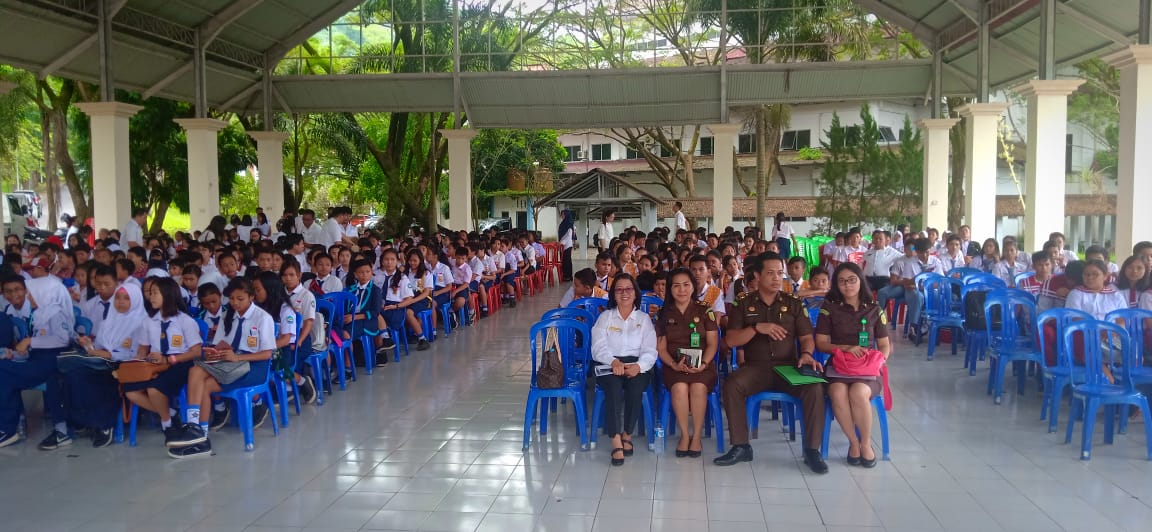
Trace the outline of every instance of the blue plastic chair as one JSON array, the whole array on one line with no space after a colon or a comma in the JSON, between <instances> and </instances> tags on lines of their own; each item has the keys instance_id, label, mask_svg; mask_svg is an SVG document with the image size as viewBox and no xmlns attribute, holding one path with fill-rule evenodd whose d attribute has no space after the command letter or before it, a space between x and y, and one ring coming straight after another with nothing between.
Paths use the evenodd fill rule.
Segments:
<instances>
[{"instance_id":1,"label":"blue plastic chair","mask_svg":"<svg viewBox=\"0 0 1152 532\"><path fill-rule=\"evenodd\" d=\"M306 359L306 363L309 365L314 383L317 388L317 404L323 406L324 400L325 385L329 394L333 392L328 377L328 357L331 352L331 341L329 331L325 330L325 334L329 334L328 339L329 350L311 353ZM317 313L323 315L328 323L332 322L330 318L336 313L332 301L317 300ZM344 373L341 369L341 378Z\"/></svg>"},{"instance_id":2,"label":"blue plastic chair","mask_svg":"<svg viewBox=\"0 0 1152 532\"><path fill-rule=\"evenodd\" d=\"M330 330L329 339L329 350L336 362L340 390L346 390L346 372L350 371L351 381L356 382L355 366L352 359L353 353L352 342L343 338L344 326L343 320L348 303L353 296L344 292L334 292L322 296L317 302L326 301L332 304L332 314L329 323Z\"/></svg>"},{"instance_id":3,"label":"blue plastic chair","mask_svg":"<svg viewBox=\"0 0 1152 532\"><path fill-rule=\"evenodd\" d=\"M1073 386L1072 409L1065 437L1065 443L1071 442L1075 421L1079 414L1083 414L1082 438L1080 460L1090 460L1093 433L1097 411L1103 406L1105 411L1105 444L1113 443L1113 429L1118 406L1133 406L1139 408L1144 422L1147 460L1152 460L1152 414L1147 397L1136 390L1132 370L1140 364L1136 359L1137 350L1132 346L1132 340L1125 329L1116 324L1093 320L1086 320L1069 325L1064 333L1063 344L1066 351L1072 352L1077 342L1075 336L1078 332L1089 341L1084 341L1085 383ZM1104 371L1105 364L1109 366L1113 374L1118 376L1116 384L1111 383ZM1104 345L1109 348L1105 354Z\"/></svg>"},{"instance_id":4,"label":"blue plastic chair","mask_svg":"<svg viewBox=\"0 0 1152 532\"><path fill-rule=\"evenodd\" d=\"M74 329L77 335L89 336L93 334L94 327L91 321L87 318L81 316L81 317L76 318Z\"/></svg>"},{"instance_id":5,"label":"blue plastic chair","mask_svg":"<svg viewBox=\"0 0 1152 532\"><path fill-rule=\"evenodd\" d=\"M703 437L710 437L714 432L716 436L717 452L725 453L723 419L723 412L720 402L720 375L718 371L716 385L709 394L707 399L708 409L704 426L705 433ZM670 422L672 413L670 392L667 387L661 386L660 403L660 414L661 426L665 427L665 443L667 438L675 433L675 424ZM662 368L662 364L658 359L657 369Z\"/></svg>"},{"instance_id":6,"label":"blue plastic chair","mask_svg":"<svg viewBox=\"0 0 1152 532\"><path fill-rule=\"evenodd\" d=\"M952 287L956 281L942 276L936 276L925 278L922 293L925 301L924 313L928 323L927 348L927 360L933 360L935 348L938 342L939 333L941 329L947 328L952 330L952 354L956 356L959 336L963 333L964 314L954 310L954 297Z\"/></svg>"},{"instance_id":7,"label":"blue plastic chair","mask_svg":"<svg viewBox=\"0 0 1152 532\"><path fill-rule=\"evenodd\" d=\"M796 441L796 424L800 424L802 438L803 432L803 420L802 411L799 399L783 392L765 391L750 396L746 399L747 421L751 438L756 439L759 434L759 423L761 404L766 401L772 401L774 410L778 405L782 413L781 420L783 430L788 433L791 441Z\"/></svg>"},{"instance_id":8,"label":"blue plastic chair","mask_svg":"<svg viewBox=\"0 0 1152 532\"><path fill-rule=\"evenodd\" d=\"M963 280L968 276L983 273L980 269L969 267L957 267L948 271L947 276L951 278Z\"/></svg>"},{"instance_id":9,"label":"blue plastic chair","mask_svg":"<svg viewBox=\"0 0 1152 532\"><path fill-rule=\"evenodd\" d=\"M881 436L882 450L882 459L886 461L890 460L890 445L887 412L885 403L883 398L883 394L871 398L871 405L878 418L879 431ZM832 427L835 417L830 401L826 399L825 418L825 423L821 449L822 456L827 460L828 457Z\"/></svg>"},{"instance_id":10,"label":"blue plastic chair","mask_svg":"<svg viewBox=\"0 0 1152 532\"><path fill-rule=\"evenodd\" d=\"M1014 286L1019 286L1022 281L1035 276L1035 271L1026 271L1017 274L1014 276L1013 283Z\"/></svg>"},{"instance_id":11,"label":"blue plastic chair","mask_svg":"<svg viewBox=\"0 0 1152 532\"><path fill-rule=\"evenodd\" d=\"M1008 288L1007 283L994 275L989 273L979 272L981 273L971 274L966 276L961 280L964 285L971 284L982 283L995 285L1001 288Z\"/></svg>"},{"instance_id":12,"label":"blue plastic chair","mask_svg":"<svg viewBox=\"0 0 1152 532\"><path fill-rule=\"evenodd\" d=\"M269 364L266 378L264 383L249 387L238 388L213 394L218 399L227 399L237 403L234 410L237 414L237 423L244 437L245 451L254 451L254 434L253 401L257 396L262 397L266 405L271 409L273 404L272 383L274 376L273 364ZM278 426L276 422L271 423L275 435L278 435ZM285 412L286 406L282 401L280 411Z\"/></svg>"},{"instance_id":13,"label":"blue plastic chair","mask_svg":"<svg viewBox=\"0 0 1152 532\"><path fill-rule=\"evenodd\" d=\"M986 323L980 324L968 323L966 312L965 314L965 368L969 370L970 377L975 375L977 362L985 358L988 340ZM990 292L1004 287L988 283L973 283L964 285L961 290L961 304L965 305L969 294L976 292Z\"/></svg>"},{"instance_id":14,"label":"blue plastic chair","mask_svg":"<svg viewBox=\"0 0 1152 532\"><path fill-rule=\"evenodd\" d=\"M581 308L598 317L601 312L606 309L608 303L607 299L595 297L590 297L586 298L581 298L574 301L568 306L572 307Z\"/></svg>"},{"instance_id":15,"label":"blue plastic chair","mask_svg":"<svg viewBox=\"0 0 1152 532\"><path fill-rule=\"evenodd\" d=\"M429 343L433 342L437 336L437 332L433 321L433 309L427 309L416 313L417 319L421 322L421 326L425 337Z\"/></svg>"},{"instance_id":16,"label":"blue plastic chair","mask_svg":"<svg viewBox=\"0 0 1152 532\"><path fill-rule=\"evenodd\" d=\"M291 386L293 390L293 400L296 413L299 416L301 412L299 387L294 378L285 379L279 371L273 370L273 375L272 384L280 404L281 426L288 427L289 421L287 403L287 387ZM300 330L302 318L299 313L295 313L295 323L297 343L292 345L291 349L298 352L297 348L300 337ZM279 324L277 324L277 338L279 335Z\"/></svg>"},{"instance_id":17,"label":"blue plastic chair","mask_svg":"<svg viewBox=\"0 0 1152 532\"><path fill-rule=\"evenodd\" d=\"M654 420L656 411L654 405L652 387L650 386L644 390L642 397L642 404L644 428L650 450L654 449L655 437L655 427ZM591 433L591 441L594 445L598 437L598 432L604 425L604 415L603 407L605 400L605 393L600 387L596 386L593 403L592 417L593 425Z\"/></svg>"},{"instance_id":18,"label":"blue plastic chair","mask_svg":"<svg viewBox=\"0 0 1152 532\"><path fill-rule=\"evenodd\" d=\"M131 448L137 446L137 436L139 412L139 407L125 398L124 401L131 403L128 426L128 443ZM182 419L187 419L185 411L188 404L187 395L187 391L186 386L181 388L179 395L176 397L174 402L170 402L170 406L180 412ZM121 418L118 412L118 418Z\"/></svg>"},{"instance_id":19,"label":"blue plastic chair","mask_svg":"<svg viewBox=\"0 0 1152 532\"><path fill-rule=\"evenodd\" d=\"M1037 319L1036 336L1038 340L1039 349L1042 354L1047 353L1047 340L1044 333L1047 324L1052 323L1055 332L1053 348L1056 354L1056 365L1048 365L1046 356L1043 376L1044 390L1040 420L1049 419L1048 433L1053 433L1057 431L1060 405L1065 387L1084 382L1084 367L1074 363L1073 353L1064 350L1062 339L1068 326L1075 322L1093 319L1091 315L1080 310L1065 308L1054 308L1041 313Z\"/></svg>"},{"instance_id":20,"label":"blue plastic chair","mask_svg":"<svg viewBox=\"0 0 1152 532\"><path fill-rule=\"evenodd\" d=\"M595 324L596 317L582 308L568 307L549 309L542 315L541 320L564 318L578 319L590 324Z\"/></svg>"},{"instance_id":21,"label":"blue plastic chair","mask_svg":"<svg viewBox=\"0 0 1152 532\"><path fill-rule=\"evenodd\" d=\"M565 366L566 380L565 386L557 389L542 389L537 387L536 376L539 362L537 358L538 343L545 341L548 328L557 328L561 350L566 346L573 346L578 335L583 346L591 346L591 324L568 318L543 320L533 325L530 330L529 344L531 356L531 377L529 391L525 407L523 438L523 450L529 449L532 424L539 410L539 428L541 436L547 433L548 412L541 400L549 398L564 398L570 400L574 408L577 428L580 436L582 448L587 448L589 440L586 423L585 408L585 379L583 374L576 375L575 366L587 367L589 347L579 348L569 348L567 353L562 351L562 359Z\"/></svg>"},{"instance_id":22,"label":"blue plastic chair","mask_svg":"<svg viewBox=\"0 0 1152 532\"><path fill-rule=\"evenodd\" d=\"M988 393L993 395L995 404L1001 404L1006 370L1009 362L1021 364L1031 362L1041 366L1045 363L1043 352L1039 350L1039 344L1029 333L1033 330L1037 317L1035 300L1025 292L1004 289L989 292L984 305L984 314L988 329L988 335L990 368ZM1019 394L1023 394L1027 372L1021 367L1017 372ZM997 315L1001 318L998 323L992 319Z\"/></svg>"},{"instance_id":23,"label":"blue plastic chair","mask_svg":"<svg viewBox=\"0 0 1152 532\"><path fill-rule=\"evenodd\" d=\"M348 353L349 366L353 375L352 380L355 381L355 362L353 354L353 347L358 341L361 345L365 361L365 374L372 375L375 365L375 358L374 339L377 333L363 333L344 341L342 333L349 332L342 320L339 322L341 343ZM352 311L353 306L357 304L356 296L350 292L337 292L326 294L322 297L330 299L347 313Z\"/></svg>"},{"instance_id":24,"label":"blue plastic chair","mask_svg":"<svg viewBox=\"0 0 1152 532\"><path fill-rule=\"evenodd\" d=\"M1136 385L1152 384L1152 369L1144 364L1144 358L1146 354L1146 347L1144 342L1146 329L1152 326L1152 311L1135 308L1114 310L1105 316L1105 321L1119 325L1125 329L1132 341L1133 348L1136 352L1135 358L1137 365L1132 368L1132 377ZM1119 432L1122 434L1126 433L1128 416L1123 414L1120 418Z\"/></svg>"},{"instance_id":25,"label":"blue plastic chair","mask_svg":"<svg viewBox=\"0 0 1152 532\"><path fill-rule=\"evenodd\" d=\"M655 320L659 311L663 307L664 303L663 299L654 295L644 295L641 299L641 308Z\"/></svg>"}]
</instances>

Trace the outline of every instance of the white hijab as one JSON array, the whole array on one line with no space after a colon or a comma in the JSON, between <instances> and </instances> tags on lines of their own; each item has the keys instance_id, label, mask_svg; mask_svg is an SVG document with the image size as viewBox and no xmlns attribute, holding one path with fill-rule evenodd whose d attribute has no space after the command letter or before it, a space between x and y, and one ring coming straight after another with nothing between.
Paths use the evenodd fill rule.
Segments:
<instances>
[{"instance_id":1,"label":"white hijab","mask_svg":"<svg viewBox=\"0 0 1152 532\"><path fill-rule=\"evenodd\" d=\"M44 277L26 280L25 282L29 296L36 302L37 307L33 316L34 322L45 323L60 313L65 327L70 331L75 329L75 316L72 309L73 303L69 292L60 279L50 275Z\"/></svg>"},{"instance_id":2,"label":"white hijab","mask_svg":"<svg viewBox=\"0 0 1152 532\"><path fill-rule=\"evenodd\" d=\"M142 291L136 286L122 284L116 288L113 296L122 291L128 295L130 302L130 306L127 312L121 312L116 309L114 303L110 310L109 316L96 327L94 345L99 349L106 350L112 352L114 360L127 360L135 357L138 341L140 328L149 321L144 309Z\"/></svg>"}]
</instances>

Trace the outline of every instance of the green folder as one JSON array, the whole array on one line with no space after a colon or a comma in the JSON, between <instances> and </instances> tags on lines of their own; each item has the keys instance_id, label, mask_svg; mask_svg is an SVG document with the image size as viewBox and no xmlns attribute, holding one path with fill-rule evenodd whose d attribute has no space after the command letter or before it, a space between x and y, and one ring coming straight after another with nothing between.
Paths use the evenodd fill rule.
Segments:
<instances>
[{"instance_id":1,"label":"green folder","mask_svg":"<svg viewBox=\"0 0 1152 532\"><path fill-rule=\"evenodd\" d=\"M789 382L789 384L797 386L802 385L814 384L827 382L824 378L807 376L800 374L798 370L795 366L787 365L774 366L775 371Z\"/></svg>"}]
</instances>

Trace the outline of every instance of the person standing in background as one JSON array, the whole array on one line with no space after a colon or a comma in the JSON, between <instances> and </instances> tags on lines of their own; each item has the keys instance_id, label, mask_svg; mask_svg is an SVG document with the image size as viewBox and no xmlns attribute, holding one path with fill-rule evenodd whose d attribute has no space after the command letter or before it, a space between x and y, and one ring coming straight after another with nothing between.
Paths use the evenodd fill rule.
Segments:
<instances>
[{"instance_id":1,"label":"person standing in background","mask_svg":"<svg viewBox=\"0 0 1152 532\"><path fill-rule=\"evenodd\" d=\"M572 253L574 245L575 235L573 215L572 211L566 209L561 212L561 221L558 229L559 241L563 247L562 256L562 268L561 272L562 282L570 282L573 274Z\"/></svg>"},{"instance_id":2,"label":"person standing in background","mask_svg":"<svg viewBox=\"0 0 1152 532\"><path fill-rule=\"evenodd\" d=\"M777 242L779 253L786 262L791 256L791 251L797 248L794 243L795 241L795 233L792 227L785 221L787 216L782 212L778 212L775 217L772 233L773 239Z\"/></svg>"}]
</instances>

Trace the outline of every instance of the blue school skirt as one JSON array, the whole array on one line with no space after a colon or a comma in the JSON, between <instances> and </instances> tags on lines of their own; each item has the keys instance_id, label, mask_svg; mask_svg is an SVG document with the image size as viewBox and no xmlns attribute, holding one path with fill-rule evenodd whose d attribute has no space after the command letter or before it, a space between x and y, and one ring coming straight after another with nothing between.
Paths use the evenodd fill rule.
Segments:
<instances>
[{"instance_id":1,"label":"blue school skirt","mask_svg":"<svg viewBox=\"0 0 1152 532\"><path fill-rule=\"evenodd\" d=\"M193 364L192 360L169 366L169 369L159 374L156 378L145 382L124 384L123 388L125 392L134 391L140 391L150 389L155 389L170 399L179 395L182 388L187 384L188 378L188 373Z\"/></svg>"},{"instance_id":2,"label":"blue school skirt","mask_svg":"<svg viewBox=\"0 0 1152 532\"><path fill-rule=\"evenodd\" d=\"M398 308L390 310L383 310L382 315L384 318L386 326L390 329L395 329L400 331L404 330L407 308ZM385 302L385 306L398 304L398 302Z\"/></svg>"},{"instance_id":3,"label":"blue school skirt","mask_svg":"<svg viewBox=\"0 0 1152 532\"><path fill-rule=\"evenodd\" d=\"M226 392L242 388L256 386L265 383L268 377L268 371L270 360L264 361L250 362L250 370L246 375L235 381L229 384L221 386L222 391Z\"/></svg>"}]
</instances>

